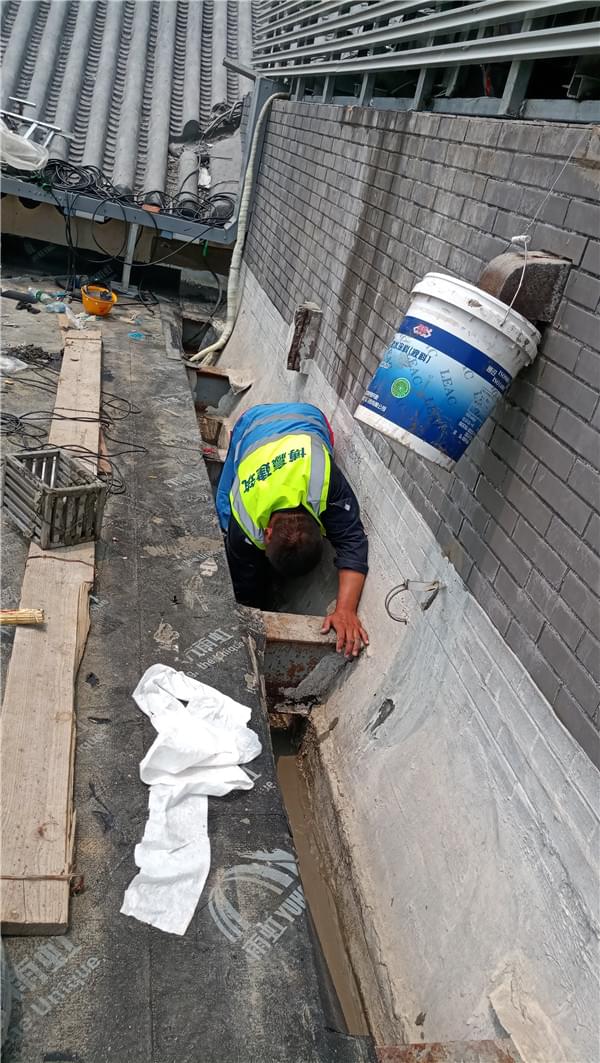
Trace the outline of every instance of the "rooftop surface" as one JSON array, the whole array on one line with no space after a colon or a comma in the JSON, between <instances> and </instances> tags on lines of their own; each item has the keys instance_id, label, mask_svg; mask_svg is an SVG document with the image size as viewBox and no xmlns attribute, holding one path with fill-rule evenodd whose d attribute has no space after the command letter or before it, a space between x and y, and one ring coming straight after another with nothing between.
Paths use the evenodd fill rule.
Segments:
<instances>
[{"instance_id":1,"label":"rooftop surface","mask_svg":"<svg viewBox=\"0 0 600 1063\"><path fill-rule=\"evenodd\" d=\"M135 404L135 411L114 427L122 456L116 459L126 492L109 497L96 554L96 577L91 609L91 627L77 684L77 735L75 797L77 824L75 864L85 888L71 899L69 932L63 938L13 937L3 939L17 990L9 1039L2 1056L9 1063L55 1060L131 1063L292 1063L366 1063L374 1058L368 1039L349 1037L338 1024L322 990L317 951L302 897L289 828L277 784L267 717L249 647L247 620L234 601L185 368L176 354L166 352L160 311L138 315L142 340L130 339L130 310L118 309L103 323L103 390ZM124 892L134 873L134 845L142 838L149 791L139 780L139 762L156 735L130 695L145 669L158 661L181 669L253 708L250 726L259 734L264 750L252 764L255 788L209 801L211 872L190 927L181 939L119 914ZM30 343L51 352L54 371L60 368L60 339L54 314L29 315L4 299L3 348ZM47 411L33 420L36 427L47 425L53 402L52 373L34 367L15 373L3 396L4 412ZM3 517L3 607L18 603L27 544ZM257 946L254 937L285 901L290 913L279 939ZM257 860L286 880L280 892L245 882ZM42 278L18 277L11 284L47 286ZM2 635L3 663L10 657L11 634ZM248 923L250 934L235 931L235 921Z\"/></svg>"}]
</instances>

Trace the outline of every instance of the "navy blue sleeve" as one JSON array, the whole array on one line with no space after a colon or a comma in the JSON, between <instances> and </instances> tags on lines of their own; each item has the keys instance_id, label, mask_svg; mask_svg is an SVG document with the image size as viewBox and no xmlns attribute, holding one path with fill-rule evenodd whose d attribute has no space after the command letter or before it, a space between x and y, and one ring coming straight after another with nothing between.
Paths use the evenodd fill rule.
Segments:
<instances>
[{"instance_id":1,"label":"navy blue sleeve","mask_svg":"<svg viewBox=\"0 0 600 1063\"><path fill-rule=\"evenodd\" d=\"M228 527L225 542L228 561L236 600L241 604L262 609L266 608L266 600L270 582L269 566L264 553L248 540L235 519L231 516Z\"/></svg>"},{"instance_id":2,"label":"navy blue sleeve","mask_svg":"<svg viewBox=\"0 0 600 1063\"><path fill-rule=\"evenodd\" d=\"M362 573L366 575L368 571L368 540L360 516L359 504L353 491L340 469L332 460L329 492L326 510L320 515L326 534L336 553L335 564L338 569L346 569Z\"/></svg>"}]
</instances>

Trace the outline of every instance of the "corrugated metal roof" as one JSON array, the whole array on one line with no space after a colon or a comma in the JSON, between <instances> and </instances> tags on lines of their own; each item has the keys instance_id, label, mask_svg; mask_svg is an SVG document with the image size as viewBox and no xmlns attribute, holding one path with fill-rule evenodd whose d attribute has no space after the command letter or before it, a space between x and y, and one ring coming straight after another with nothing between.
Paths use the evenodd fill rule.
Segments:
<instances>
[{"instance_id":1,"label":"corrugated metal roof","mask_svg":"<svg viewBox=\"0 0 600 1063\"><path fill-rule=\"evenodd\" d=\"M55 135L50 147L50 156L100 168L114 183L137 193L154 189L176 193L185 176L186 152L169 156L169 141L180 137L187 122L198 122L203 130L210 121L212 109L220 103L233 104L251 89L251 83L222 66L225 54L250 67L252 52L252 0L9 0L2 5L2 107L14 111L9 96L31 100L35 105L24 113L55 124L76 138L71 142Z\"/></svg>"}]
</instances>

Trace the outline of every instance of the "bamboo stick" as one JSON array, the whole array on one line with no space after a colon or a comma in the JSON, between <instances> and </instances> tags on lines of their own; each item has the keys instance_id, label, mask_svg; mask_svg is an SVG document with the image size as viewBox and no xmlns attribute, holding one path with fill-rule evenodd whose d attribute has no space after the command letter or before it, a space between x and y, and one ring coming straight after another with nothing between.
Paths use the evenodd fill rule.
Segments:
<instances>
[{"instance_id":1,"label":"bamboo stick","mask_svg":"<svg viewBox=\"0 0 600 1063\"><path fill-rule=\"evenodd\" d=\"M44 611L40 609L12 609L0 610L0 626L7 625L36 625L44 623Z\"/></svg>"}]
</instances>

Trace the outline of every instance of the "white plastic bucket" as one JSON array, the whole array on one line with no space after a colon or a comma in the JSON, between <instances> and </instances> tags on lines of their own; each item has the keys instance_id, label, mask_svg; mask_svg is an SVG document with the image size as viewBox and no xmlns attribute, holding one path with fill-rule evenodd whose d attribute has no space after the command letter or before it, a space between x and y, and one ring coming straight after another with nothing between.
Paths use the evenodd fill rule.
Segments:
<instances>
[{"instance_id":1,"label":"white plastic bucket","mask_svg":"<svg viewBox=\"0 0 600 1063\"><path fill-rule=\"evenodd\" d=\"M442 274L429 273L413 288L408 311L384 356L355 415L358 420L380 431L427 458L450 469L483 425L501 395L505 393L522 367L535 359L540 336L536 328L521 315L473 285Z\"/></svg>"}]
</instances>

